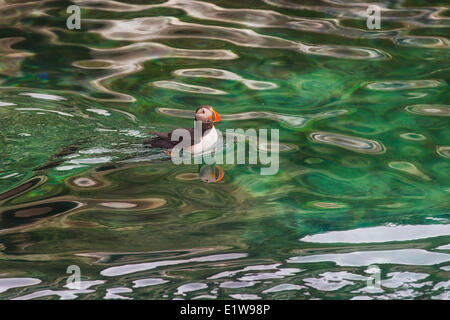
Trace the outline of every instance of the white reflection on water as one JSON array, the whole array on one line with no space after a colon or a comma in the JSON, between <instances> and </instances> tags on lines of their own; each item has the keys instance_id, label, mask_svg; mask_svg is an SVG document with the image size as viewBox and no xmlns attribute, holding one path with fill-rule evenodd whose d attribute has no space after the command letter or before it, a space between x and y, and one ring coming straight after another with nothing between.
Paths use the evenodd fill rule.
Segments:
<instances>
[{"instance_id":1,"label":"white reflection on water","mask_svg":"<svg viewBox=\"0 0 450 320\"><path fill-rule=\"evenodd\" d=\"M422 88L430 88L442 86L444 85L444 82L440 80L400 80L396 81L386 81L374 82L367 84L367 88L372 90L391 91L406 90Z\"/></svg>"},{"instance_id":2,"label":"white reflection on water","mask_svg":"<svg viewBox=\"0 0 450 320\"><path fill-rule=\"evenodd\" d=\"M450 280L447 281L438 283L433 287L433 290L446 289L450 289Z\"/></svg>"},{"instance_id":3,"label":"white reflection on water","mask_svg":"<svg viewBox=\"0 0 450 320\"><path fill-rule=\"evenodd\" d=\"M227 282L222 282L220 285L221 288L243 288L252 286L256 283L254 282L247 281L245 282L236 281L238 282L232 281L225 281Z\"/></svg>"},{"instance_id":4,"label":"white reflection on water","mask_svg":"<svg viewBox=\"0 0 450 320\"><path fill-rule=\"evenodd\" d=\"M5 106L10 106L17 105L15 103L5 102L0 101L0 107Z\"/></svg>"},{"instance_id":5,"label":"white reflection on water","mask_svg":"<svg viewBox=\"0 0 450 320\"><path fill-rule=\"evenodd\" d=\"M328 132L314 132L310 134L311 141L315 142L329 144L340 147L350 150L362 153L375 154L383 154L386 150L385 146L381 143L377 141L363 138L345 135L336 133Z\"/></svg>"},{"instance_id":6,"label":"white reflection on water","mask_svg":"<svg viewBox=\"0 0 450 320\"><path fill-rule=\"evenodd\" d=\"M167 81L163 80L165 81L156 81L152 83L156 87L174 90L185 92L205 94L220 95L224 95L228 93L225 91L207 87L182 83L173 81Z\"/></svg>"},{"instance_id":7,"label":"white reflection on water","mask_svg":"<svg viewBox=\"0 0 450 320\"><path fill-rule=\"evenodd\" d=\"M303 279L307 285L321 291L333 291L338 290L348 285L352 285L355 283L351 280L365 281L368 279L367 277L355 274L350 273L345 271L339 272L327 272L320 274L320 278L307 278Z\"/></svg>"},{"instance_id":8,"label":"white reflection on water","mask_svg":"<svg viewBox=\"0 0 450 320\"><path fill-rule=\"evenodd\" d=\"M260 297L254 294L231 294L230 297L231 297L238 300L256 300L261 299Z\"/></svg>"},{"instance_id":9,"label":"white reflection on water","mask_svg":"<svg viewBox=\"0 0 450 320\"><path fill-rule=\"evenodd\" d=\"M330 45L308 45L303 43L272 36L268 36L257 33L250 29L243 29L219 26L190 23L185 22L175 17L143 17L129 20L100 20L96 19L86 20L87 22L102 23L104 27L91 31L101 34L104 37L112 40L141 41L156 39L187 38L213 39L229 42L236 45L245 47L264 48L287 49L301 53L328 56L338 58L367 60L372 59L387 59L390 55L378 49L361 47Z\"/></svg>"},{"instance_id":10,"label":"white reflection on water","mask_svg":"<svg viewBox=\"0 0 450 320\"><path fill-rule=\"evenodd\" d=\"M94 108L90 108L92 109L86 109L86 111L89 111L95 113L99 115L110 116L111 114L110 115L109 111L102 109Z\"/></svg>"},{"instance_id":11,"label":"white reflection on water","mask_svg":"<svg viewBox=\"0 0 450 320\"><path fill-rule=\"evenodd\" d=\"M381 286L389 288L398 288L404 286L409 286L418 288L426 285L430 285L432 283L428 282L416 283L417 281L422 280L428 277L429 275L425 273L403 272L394 272L386 275L392 278L381 281Z\"/></svg>"},{"instance_id":12,"label":"white reflection on water","mask_svg":"<svg viewBox=\"0 0 450 320\"><path fill-rule=\"evenodd\" d=\"M396 241L404 241L449 235L450 235L450 224L440 225L406 225L380 226L367 228L363 228L341 231L335 231L306 236L300 240L305 242L322 243L376 243Z\"/></svg>"},{"instance_id":13,"label":"white reflection on water","mask_svg":"<svg viewBox=\"0 0 450 320\"><path fill-rule=\"evenodd\" d=\"M39 99L50 100L58 101L61 100L66 100L65 98L61 96L48 94L38 93L19 93L19 95L28 96Z\"/></svg>"},{"instance_id":14,"label":"white reflection on water","mask_svg":"<svg viewBox=\"0 0 450 320\"><path fill-rule=\"evenodd\" d=\"M283 284L277 285L271 288L264 290L263 293L271 293L284 291L301 290L306 288L307 287L298 285L287 283L285 284Z\"/></svg>"},{"instance_id":15,"label":"white reflection on water","mask_svg":"<svg viewBox=\"0 0 450 320\"><path fill-rule=\"evenodd\" d=\"M432 281L420 282L430 276L426 273L406 272L392 272L387 274L387 277L391 277L381 281L380 287L368 286L352 292L357 293L384 293L381 295L373 296L379 299L410 299L418 296L422 294L422 293L415 289L428 286L429 288L432 284ZM395 289L394 293L388 293L389 289Z\"/></svg>"},{"instance_id":16,"label":"white reflection on water","mask_svg":"<svg viewBox=\"0 0 450 320\"><path fill-rule=\"evenodd\" d=\"M221 272L212 276L208 277L208 279L217 279L227 277L231 277L237 274L237 273L249 271L258 271L267 270L278 269L276 268L282 264L272 264L270 265L262 265L248 266L242 269L231 271L227 271Z\"/></svg>"},{"instance_id":17,"label":"white reflection on water","mask_svg":"<svg viewBox=\"0 0 450 320\"><path fill-rule=\"evenodd\" d=\"M105 299L114 299L127 300L131 300L132 298L119 295L119 293L129 293L133 292L132 289L124 287L117 287L108 289L107 288L107 292L104 298Z\"/></svg>"},{"instance_id":18,"label":"white reflection on water","mask_svg":"<svg viewBox=\"0 0 450 320\"><path fill-rule=\"evenodd\" d=\"M104 280L96 280L92 281L85 281L73 282L69 283L63 287L67 287L69 289L79 289L84 290L89 288L92 286L103 284L107 281Z\"/></svg>"},{"instance_id":19,"label":"white reflection on water","mask_svg":"<svg viewBox=\"0 0 450 320\"><path fill-rule=\"evenodd\" d=\"M73 117L73 115L65 112L54 110L45 109L39 108L16 108L17 111L37 111L41 113L47 112L54 113L55 113L62 116Z\"/></svg>"},{"instance_id":20,"label":"white reflection on water","mask_svg":"<svg viewBox=\"0 0 450 320\"><path fill-rule=\"evenodd\" d=\"M175 76L186 77L194 77L211 78L229 80L237 81L241 82L245 85L250 89L257 90L261 90L274 89L278 87L278 85L274 83L265 81L258 81L254 80L246 79L237 74L230 71L212 68L192 68L190 69L180 69L173 72Z\"/></svg>"},{"instance_id":21,"label":"white reflection on water","mask_svg":"<svg viewBox=\"0 0 450 320\"><path fill-rule=\"evenodd\" d=\"M450 254L431 252L421 249L402 249L398 250L363 251L346 253L313 255L292 257L287 260L288 263L302 263L325 262L334 262L340 266L368 266L372 264L390 264L413 265L432 265L450 261Z\"/></svg>"},{"instance_id":22,"label":"white reflection on water","mask_svg":"<svg viewBox=\"0 0 450 320\"><path fill-rule=\"evenodd\" d=\"M56 295L59 296L61 300L69 300L78 298L77 294L83 294L95 292L95 290L63 290L59 291L51 290L41 290L43 291L39 291L26 295L12 299L13 300L29 300L39 298Z\"/></svg>"},{"instance_id":23,"label":"white reflection on water","mask_svg":"<svg viewBox=\"0 0 450 320\"><path fill-rule=\"evenodd\" d=\"M69 300L78 298L77 294L83 294L95 292L95 290L88 290L91 286L95 286L107 282L103 280L96 280L92 281L81 281L78 284L81 287L78 289L74 289L77 284L70 283L64 286L70 290L42 290L29 294L11 299L14 300L28 300L57 295L62 300ZM37 279L33 279L39 281L38 283L42 282Z\"/></svg>"},{"instance_id":24,"label":"white reflection on water","mask_svg":"<svg viewBox=\"0 0 450 320\"><path fill-rule=\"evenodd\" d=\"M138 288L152 286L169 282L170 281L158 278L148 278L144 279L140 279L133 281L134 285L133 284L133 288Z\"/></svg>"},{"instance_id":25,"label":"white reflection on water","mask_svg":"<svg viewBox=\"0 0 450 320\"><path fill-rule=\"evenodd\" d=\"M181 285L181 286L177 288L177 294L184 295L186 295L186 293L203 289L205 289L208 287L207 284L201 283L186 283L188 284Z\"/></svg>"},{"instance_id":26,"label":"white reflection on water","mask_svg":"<svg viewBox=\"0 0 450 320\"><path fill-rule=\"evenodd\" d=\"M265 272L261 273L253 273L247 274L240 278L239 279L239 280L244 281L254 281L259 280L274 279L278 279L283 278L287 276L292 276L299 272L303 271L303 269L293 268L281 268L277 271L272 273Z\"/></svg>"},{"instance_id":27,"label":"white reflection on water","mask_svg":"<svg viewBox=\"0 0 450 320\"><path fill-rule=\"evenodd\" d=\"M101 275L106 276L117 276L137 272L149 270L162 266L166 266L175 265L193 262L208 262L242 258L248 255L244 253L231 253L229 254L219 254L187 259L177 260L166 260L146 263L132 264L125 265L121 266L111 267L101 271Z\"/></svg>"},{"instance_id":28,"label":"white reflection on water","mask_svg":"<svg viewBox=\"0 0 450 320\"><path fill-rule=\"evenodd\" d=\"M41 283L41 280L34 278L0 278L0 293L4 292L12 288L16 288L35 285Z\"/></svg>"},{"instance_id":29,"label":"white reflection on water","mask_svg":"<svg viewBox=\"0 0 450 320\"><path fill-rule=\"evenodd\" d=\"M434 116L443 116L447 117L450 116L450 107L446 105L438 104L414 104L416 105L411 105L404 108L408 111L408 112L421 115Z\"/></svg>"}]
</instances>

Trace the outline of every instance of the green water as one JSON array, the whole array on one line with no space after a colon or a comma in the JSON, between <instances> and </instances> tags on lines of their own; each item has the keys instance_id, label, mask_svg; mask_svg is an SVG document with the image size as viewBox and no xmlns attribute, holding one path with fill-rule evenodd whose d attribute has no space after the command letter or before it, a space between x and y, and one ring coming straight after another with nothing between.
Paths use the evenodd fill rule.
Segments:
<instances>
[{"instance_id":1,"label":"green water","mask_svg":"<svg viewBox=\"0 0 450 320\"><path fill-rule=\"evenodd\" d=\"M446 1L384 1L380 30L367 30L364 14L368 4L351 1L242 0L194 1L75 1L81 8L81 30L66 29L68 1L5 1L0 1L0 299L8 299L348 299L450 299L450 223L449 44L450 11ZM280 129L279 171L276 175L260 176L261 164L221 165L225 175L219 183L205 183L201 165L174 165L162 151L145 149L141 143L154 129L163 131L192 126L191 114L199 104L211 104L223 118L217 129ZM79 289L67 284L71 264L80 267L82 284ZM381 287L367 284L376 265L380 271Z\"/></svg>"}]
</instances>

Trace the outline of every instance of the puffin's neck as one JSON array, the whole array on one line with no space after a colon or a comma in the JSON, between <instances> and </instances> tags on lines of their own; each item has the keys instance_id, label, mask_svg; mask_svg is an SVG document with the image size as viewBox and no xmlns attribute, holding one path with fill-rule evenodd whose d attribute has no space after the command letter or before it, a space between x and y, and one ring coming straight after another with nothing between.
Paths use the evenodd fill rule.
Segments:
<instances>
[{"instance_id":1,"label":"puffin's neck","mask_svg":"<svg viewBox=\"0 0 450 320\"><path fill-rule=\"evenodd\" d=\"M212 122L206 123L202 122L202 134L206 131L214 127L214 124Z\"/></svg>"}]
</instances>

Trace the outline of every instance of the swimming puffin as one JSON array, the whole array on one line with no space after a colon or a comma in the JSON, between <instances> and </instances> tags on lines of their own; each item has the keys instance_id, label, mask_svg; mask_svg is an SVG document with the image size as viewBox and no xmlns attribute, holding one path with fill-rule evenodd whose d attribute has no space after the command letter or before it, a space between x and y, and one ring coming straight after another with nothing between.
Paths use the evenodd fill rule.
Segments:
<instances>
[{"instance_id":1,"label":"swimming puffin","mask_svg":"<svg viewBox=\"0 0 450 320\"><path fill-rule=\"evenodd\" d=\"M218 133L214 126L214 122L222 121L220 116L210 105L202 105L197 108L195 114L195 120L201 122L201 137L198 142L195 140L194 133L194 128L185 128L190 132L191 140L189 151L192 153L197 153L206 150L215 145L219 138ZM178 140L172 141L172 134L174 131L169 132L153 132L157 137L145 140L142 142L146 147L153 148L161 148L169 150L176 146L176 145L182 141L181 136Z\"/></svg>"}]
</instances>

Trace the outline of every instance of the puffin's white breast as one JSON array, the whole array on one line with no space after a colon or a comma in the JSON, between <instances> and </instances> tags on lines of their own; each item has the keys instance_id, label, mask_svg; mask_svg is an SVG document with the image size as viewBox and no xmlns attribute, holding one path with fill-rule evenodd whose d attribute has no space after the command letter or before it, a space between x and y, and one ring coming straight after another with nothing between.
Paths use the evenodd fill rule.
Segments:
<instances>
[{"instance_id":1,"label":"puffin's white breast","mask_svg":"<svg viewBox=\"0 0 450 320\"><path fill-rule=\"evenodd\" d=\"M219 139L218 133L214 126L212 128L206 131L205 132L202 137L199 143L195 144L190 147L190 152L196 154L201 153L207 151L216 145Z\"/></svg>"}]
</instances>

